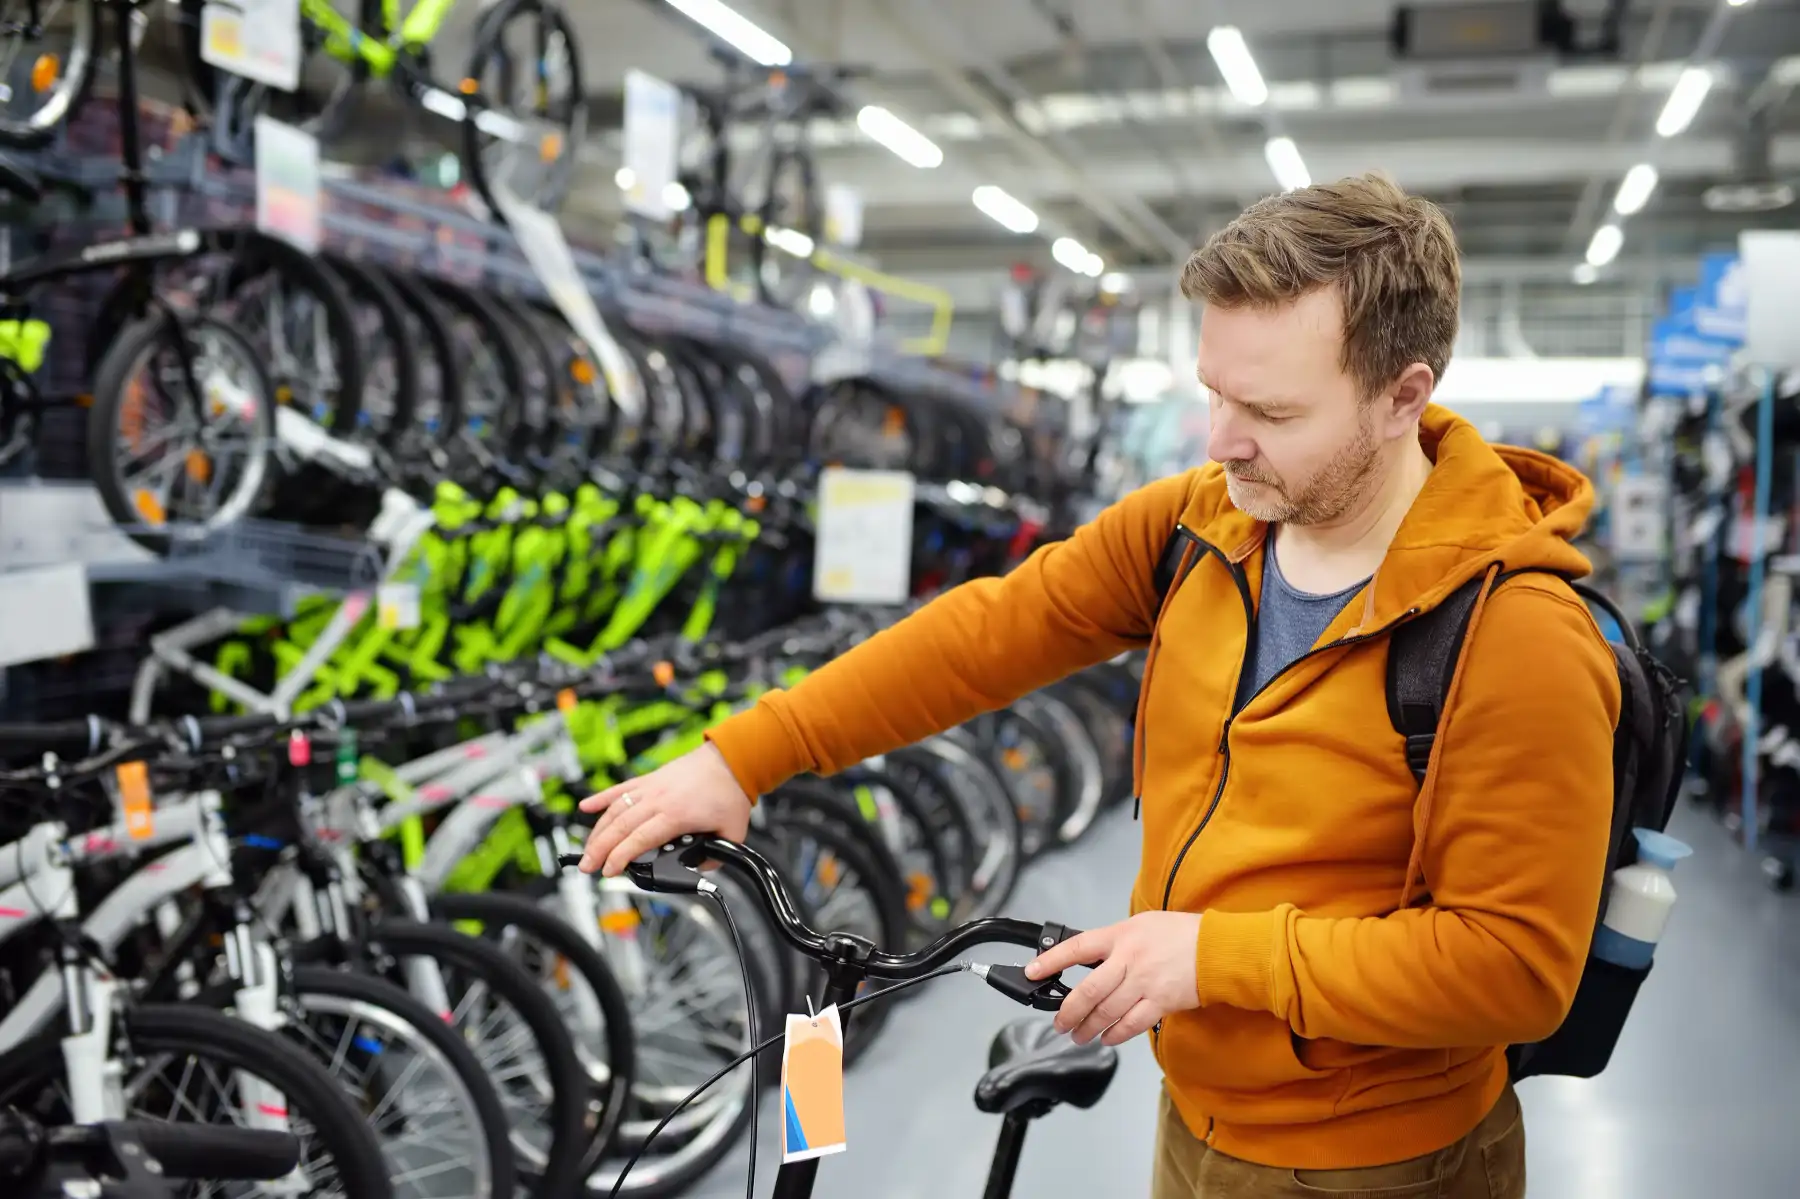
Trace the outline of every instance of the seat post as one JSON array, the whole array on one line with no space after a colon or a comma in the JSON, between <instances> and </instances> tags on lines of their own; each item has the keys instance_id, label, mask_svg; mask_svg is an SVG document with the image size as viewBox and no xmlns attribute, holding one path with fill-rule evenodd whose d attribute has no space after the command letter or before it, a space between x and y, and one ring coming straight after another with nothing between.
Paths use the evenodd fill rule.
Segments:
<instances>
[{"instance_id":1,"label":"seat post","mask_svg":"<svg viewBox=\"0 0 1800 1199\"><path fill-rule=\"evenodd\" d=\"M1025 1135L1032 1120L1047 1113L1052 1107L1048 1104L1029 1104L1005 1115L982 1199L1009 1199L1012 1189Z\"/></svg>"}]
</instances>

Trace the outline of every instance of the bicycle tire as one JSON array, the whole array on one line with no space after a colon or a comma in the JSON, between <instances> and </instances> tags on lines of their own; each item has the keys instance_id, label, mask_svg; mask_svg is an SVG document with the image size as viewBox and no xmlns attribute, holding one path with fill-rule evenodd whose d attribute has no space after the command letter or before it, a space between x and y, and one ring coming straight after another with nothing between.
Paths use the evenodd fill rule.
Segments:
<instances>
[{"instance_id":1,"label":"bicycle tire","mask_svg":"<svg viewBox=\"0 0 1800 1199\"><path fill-rule=\"evenodd\" d=\"M1055 844L1065 846L1073 844L1086 834L1105 804L1108 782L1101 745L1087 722L1064 693L1052 687L1021 698L1015 706L1032 716L1047 730L1067 772L1058 782L1068 788L1063 819L1053 829Z\"/></svg>"},{"instance_id":2,"label":"bicycle tire","mask_svg":"<svg viewBox=\"0 0 1800 1199\"><path fill-rule=\"evenodd\" d=\"M68 67L62 77L71 83L58 99L56 111L39 119L35 117L22 122L0 118L0 147L22 150L40 149L52 142L71 117L81 109L91 92L99 54L100 24L97 0L73 0L74 30Z\"/></svg>"},{"instance_id":3,"label":"bicycle tire","mask_svg":"<svg viewBox=\"0 0 1800 1199\"><path fill-rule=\"evenodd\" d=\"M559 168L550 172L548 189L518 199L529 205L552 213L560 208L572 180L576 148L584 141L588 106L583 84L580 43L562 8L548 0L505 0L482 17L477 25L465 79L483 80L489 67L505 52L500 33L513 17L535 11L562 40L567 50L570 105L567 127L563 132ZM471 104L462 123L464 168L482 201L500 220L500 210L483 157L482 133L476 123L477 108Z\"/></svg>"},{"instance_id":4,"label":"bicycle tire","mask_svg":"<svg viewBox=\"0 0 1800 1199\"><path fill-rule=\"evenodd\" d=\"M887 755L887 766L904 780L908 770L925 770L958 801L976 834L975 873L971 876L968 920L998 914L1011 896L1024 862L1023 832L1009 789L984 758L962 741L946 736L938 736Z\"/></svg>"},{"instance_id":5,"label":"bicycle tire","mask_svg":"<svg viewBox=\"0 0 1800 1199\"><path fill-rule=\"evenodd\" d=\"M545 1119L548 1138L541 1167L520 1160L516 1170L522 1182L545 1195L563 1195L579 1183L586 1142L586 1076L578 1061L576 1047L553 1003L521 968L498 949L447 926L406 921L379 920L369 928L369 940L394 958L427 957L457 965L513 1008L536 1044L550 1092ZM388 980L400 983L397 973Z\"/></svg>"},{"instance_id":6,"label":"bicycle tire","mask_svg":"<svg viewBox=\"0 0 1800 1199\"><path fill-rule=\"evenodd\" d=\"M965 891L975 866L970 857L975 837L965 811L952 797L945 795L933 776L918 771L905 781L885 769L858 766L829 782L852 788L852 796L861 814L861 802L853 792L864 787L888 793L903 830L911 830L913 851L925 858L927 873L906 870L913 857L896 861L906 893L909 920L920 937L927 940L951 927L956 901ZM877 829L886 818L878 812L874 823ZM929 798L924 795L935 786L938 793Z\"/></svg>"},{"instance_id":7,"label":"bicycle tire","mask_svg":"<svg viewBox=\"0 0 1800 1199\"><path fill-rule=\"evenodd\" d=\"M297 966L292 973L292 993L304 1012L308 995L323 995L381 1009L418 1035L443 1057L466 1089L480 1127L488 1164L488 1192L495 1199L512 1199L516 1182L516 1166L507 1118L493 1084L468 1045L441 1020L401 988L377 978L316 966Z\"/></svg>"},{"instance_id":8,"label":"bicycle tire","mask_svg":"<svg viewBox=\"0 0 1800 1199\"><path fill-rule=\"evenodd\" d=\"M355 432L360 415L365 366L351 302L344 284L325 263L282 239L246 226L211 231L211 239L219 251L235 257L224 277L225 296L211 295L210 303L217 304L268 272L276 276L284 283L310 295L324 314L326 339L336 377L336 388L329 398L329 417L318 422L335 435L346 438ZM297 363L296 381L306 382L309 367ZM285 382L270 372L279 390Z\"/></svg>"},{"instance_id":9,"label":"bicycle tire","mask_svg":"<svg viewBox=\"0 0 1800 1199\"><path fill-rule=\"evenodd\" d=\"M125 1008L119 1020L133 1052L182 1054L215 1060L273 1085L284 1097L291 1113L297 1110L339 1166L343 1199L395 1199L379 1144L334 1078L313 1058L280 1037L202 1006L143 1004ZM51 1030L23 1042L0 1055L0 1102L26 1107L63 1076L64 1062L59 1031Z\"/></svg>"},{"instance_id":10,"label":"bicycle tire","mask_svg":"<svg viewBox=\"0 0 1800 1199\"><path fill-rule=\"evenodd\" d=\"M147 317L130 324L112 341L96 372L86 432L89 474L108 513L135 542L158 554L168 553L172 535L153 526L164 522L131 495L117 471L117 453L129 382L141 365L147 367L159 343L204 329L231 346L251 375L258 393L250 418L249 459L230 501L204 523L223 527L258 510L270 481L275 434L273 410L275 387L264 372L253 344L230 323L208 316L178 319L160 307Z\"/></svg>"},{"instance_id":11,"label":"bicycle tire","mask_svg":"<svg viewBox=\"0 0 1800 1199\"><path fill-rule=\"evenodd\" d=\"M389 450L395 449L414 421L420 386L420 367L418 351L407 324L404 302L387 276L338 254L325 253L320 258L337 275L354 307L360 300L376 318L373 328L358 328L359 341L364 351L362 401L359 405L359 419L372 428L375 441ZM369 350L376 337L387 349L380 359L391 364L392 387L388 413L379 421L371 420L369 408L370 380L377 375L376 360Z\"/></svg>"},{"instance_id":12,"label":"bicycle tire","mask_svg":"<svg viewBox=\"0 0 1800 1199\"><path fill-rule=\"evenodd\" d=\"M405 272L381 271L400 299L405 312L409 343L419 356L419 390L413 413L412 435L421 437L429 447L441 447L451 440L464 423L464 400L458 358L441 302L425 287Z\"/></svg>"},{"instance_id":13,"label":"bicycle tire","mask_svg":"<svg viewBox=\"0 0 1800 1199\"><path fill-rule=\"evenodd\" d=\"M453 344L461 350L455 375L462 385L460 410L464 418L460 430L491 446L506 446L519 415L515 401L526 389L526 367L509 337L505 321L487 297L444 280L426 279L423 285L450 316L448 325ZM492 355L495 396L479 397L474 393L483 381L471 353L478 346ZM474 338L468 341L458 335L455 326L458 318L473 326Z\"/></svg>"},{"instance_id":14,"label":"bicycle tire","mask_svg":"<svg viewBox=\"0 0 1800 1199\"><path fill-rule=\"evenodd\" d=\"M551 948L592 991L605 1020L607 1079L599 1080L588 1070L590 1089L600 1089L598 1118L589 1137L583 1168L589 1168L613 1145L625 1114L636 1073L634 1028L627 1000L606 960L565 922L522 895L491 893L440 893L429 898L433 919L449 921L479 920L483 939L506 929L521 930Z\"/></svg>"},{"instance_id":15,"label":"bicycle tire","mask_svg":"<svg viewBox=\"0 0 1800 1199\"><path fill-rule=\"evenodd\" d=\"M764 198L758 214L762 228L785 227L803 235L816 248L823 238L823 212L818 192L816 167L809 149L803 145L785 145L777 147L770 157ZM759 298L767 305L792 310L800 305L818 276L810 257L798 258L771 244L767 236L753 238L749 252ZM779 186L785 170L791 170L799 181L800 195L798 221L780 210ZM779 286L770 282L767 266L779 262L781 282Z\"/></svg>"}]
</instances>

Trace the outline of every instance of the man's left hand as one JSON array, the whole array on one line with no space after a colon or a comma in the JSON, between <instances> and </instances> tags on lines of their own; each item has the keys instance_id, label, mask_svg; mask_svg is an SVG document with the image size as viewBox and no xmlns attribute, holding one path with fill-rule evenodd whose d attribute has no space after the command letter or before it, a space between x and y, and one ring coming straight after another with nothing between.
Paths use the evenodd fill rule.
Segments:
<instances>
[{"instance_id":1,"label":"man's left hand","mask_svg":"<svg viewBox=\"0 0 1800 1199\"><path fill-rule=\"evenodd\" d=\"M1026 974L1036 981L1076 965L1101 963L1065 997L1054 1023L1059 1032L1072 1032L1076 1044L1086 1044L1099 1035L1106 1045L1117 1045L1147 1031L1169 1013L1198 1007L1196 954L1201 915L1189 913L1153 911L1139 914L1117 924L1079 934L1046 951L1027 966Z\"/></svg>"}]
</instances>

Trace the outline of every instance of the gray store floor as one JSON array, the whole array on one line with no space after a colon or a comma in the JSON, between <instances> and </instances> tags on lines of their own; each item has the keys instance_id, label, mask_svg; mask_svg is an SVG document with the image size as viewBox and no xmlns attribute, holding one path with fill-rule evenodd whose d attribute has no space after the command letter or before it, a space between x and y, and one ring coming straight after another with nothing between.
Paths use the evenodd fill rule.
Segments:
<instances>
[{"instance_id":1,"label":"gray store floor","mask_svg":"<svg viewBox=\"0 0 1800 1199\"><path fill-rule=\"evenodd\" d=\"M1679 868L1681 904L1612 1067L1597 1081L1531 1079L1520 1087L1528 1115L1531 1199L1794 1199L1800 1187L1800 897L1773 894L1751 860L1708 818L1683 810L1671 830L1695 843L1696 856ZM970 1098L993 1033L1022 1012L971 978L960 975L927 985L927 993L897 1009L877 1046L852 1070L847 1089L848 1153L823 1162L816 1190L821 1199L970 1199L980 1196L998 1120L975 1112ZM1090 1112L1058 1112L1038 1123L1027 1143L1015 1190L1017 1196L1143 1196L1148 1189L1158 1071L1142 1038L1123 1049L1120 1070L1106 1099ZM1033 867L1011 907L1015 915L1092 927L1121 917L1138 856L1138 828L1125 812L1116 814L1073 851ZM738 1149L695 1191L703 1199L743 1196L747 1149ZM772 1098L763 1115L757 1194L768 1194L775 1166L777 1108Z\"/></svg>"}]
</instances>

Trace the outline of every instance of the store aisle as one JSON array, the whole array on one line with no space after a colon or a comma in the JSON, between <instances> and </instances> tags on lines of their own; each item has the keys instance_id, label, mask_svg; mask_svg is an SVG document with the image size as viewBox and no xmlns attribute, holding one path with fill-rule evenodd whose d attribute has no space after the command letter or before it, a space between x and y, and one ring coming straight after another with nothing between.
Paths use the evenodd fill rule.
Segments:
<instances>
[{"instance_id":1,"label":"store aisle","mask_svg":"<svg viewBox=\"0 0 1800 1199\"><path fill-rule=\"evenodd\" d=\"M1792 1126L1795 1102L1773 1103L1774 1096L1800 1097L1800 897L1770 893L1753 863L1709 818L1683 810L1670 830L1696 844L1696 855L1680 868L1681 902L1656 968L1608 1074L1591 1081L1536 1079L1521 1086L1528 1115L1532 1199L1782 1199L1800 1192L1800 1136ZM999 1119L976 1113L970 1100L994 1031L1024 1014L970 978L939 981L897 1011L877 1045L852 1073L848 1089L849 1153L824 1162L817 1181L820 1198L961 1199L980 1194ZM1121 1067L1106 1101L1090 1112L1058 1112L1038 1123L1026 1146L1015 1191L1019 1196L1140 1196L1148 1193L1158 1071L1142 1038L1121 1049ZM1093 926L1121 917L1138 856L1139 827L1120 811L1072 852L1034 866L1012 904L1013 915ZM696 1194L711 1199L744 1194L744 1149L724 1162ZM776 1163L776 1106L771 1098L763 1113L758 1193L766 1194Z\"/></svg>"}]
</instances>

